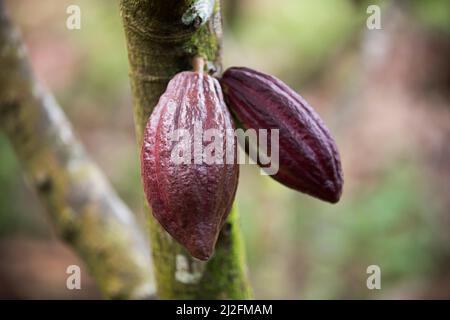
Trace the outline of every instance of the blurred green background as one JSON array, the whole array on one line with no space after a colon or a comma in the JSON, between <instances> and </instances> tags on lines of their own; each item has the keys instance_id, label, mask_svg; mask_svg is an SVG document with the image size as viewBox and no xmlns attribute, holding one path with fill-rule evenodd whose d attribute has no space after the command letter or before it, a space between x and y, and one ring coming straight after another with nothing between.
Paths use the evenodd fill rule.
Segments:
<instances>
[{"instance_id":1,"label":"blurred green background","mask_svg":"<svg viewBox=\"0 0 450 320\"><path fill-rule=\"evenodd\" d=\"M342 157L345 181L343 197L338 205L330 205L285 188L270 178L259 174L258 167L242 165L237 200L241 214L250 274L256 297L264 299L450 298L450 70L449 66L450 2L446 0L414 1L300 0L224 0L224 66L248 66L279 77L303 95L318 111L336 138ZM8 0L7 5L26 42L33 67L41 80L52 90L93 159L100 165L122 197L133 210L141 215L141 188L132 116L126 47L117 1L103 0L40 0ZM27 186L13 152L4 136L0 132L0 298L54 298L99 297L93 281L85 277L82 292L71 292L65 289L65 267L70 264L81 263L69 249L57 240L35 195ZM65 27L66 9L72 3L81 7L81 30L69 30ZM382 30L366 29L367 9L368 4L380 4ZM368 290L366 268L373 264L380 266L382 290Z\"/></svg>"}]
</instances>

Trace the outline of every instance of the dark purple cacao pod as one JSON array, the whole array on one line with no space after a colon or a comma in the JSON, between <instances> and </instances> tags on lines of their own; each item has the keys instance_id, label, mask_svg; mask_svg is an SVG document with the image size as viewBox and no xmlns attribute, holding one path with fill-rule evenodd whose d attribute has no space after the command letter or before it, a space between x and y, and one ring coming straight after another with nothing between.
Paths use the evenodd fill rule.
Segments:
<instances>
[{"instance_id":1,"label":"dark purple cacao pod","mask_svg":"<svg viewBox=\"0 0 450 320\"><path fill-rule=\"evenodd\" d=\"M200 154L200 164L197 158L199 154L194 147L195 140L203 149L210 143L195 138L196 125L199 133L209 129L214 129L221 133L233 132L233 122L224 102L221 87L217 80L205 74L194 72L181 72L170 81L165 92L161 97L146 126L141 154L141 173L146 197L151 207L154 216L168 233L187 249L192 256L206 261L213 253L218 235L230 211L237 187L239 168L236 161L225 161L226 149L225 141L220 147L223 152L222 164L218 163L206 164ZM175 138L174 133L181 130L190 138L182 144ZM185 161L181 163L174 161L173 155L184 157ZM231 139L231 148L236 149L236 139ZM185 148L178 149L181 145Z\"/></svg>"},{"instance_id":2,"label":"dark purple cacao pod","mask_svg":"<svg viewBox=\"0 0 450 320\"><path fill-rule=\"evenodd\" d=\"M309 104L298 94L277 78L248 68L240 67L234 67L227 70L220 81L222 86L226 102L237 121L244 129L279 129L279 171L272 177L283 184L296 190L332 203L338 202L342 193L343 180L339 155L334 141L321 119ZM270 138L268 145L270 149Z\"/></svg>"}]
</instances>

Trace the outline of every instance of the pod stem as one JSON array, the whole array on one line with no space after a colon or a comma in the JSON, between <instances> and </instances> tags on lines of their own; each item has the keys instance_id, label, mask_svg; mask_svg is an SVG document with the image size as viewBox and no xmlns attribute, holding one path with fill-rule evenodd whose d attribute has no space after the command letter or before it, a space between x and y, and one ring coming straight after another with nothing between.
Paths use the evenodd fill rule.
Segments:
<instances>
[{"instance_id":1,"label":"pod stem","mask_svg":"<svg viewBox=\"0 0 450 320\"><path fill-rule=\"evenodd\" d=\"M192 60L192 64L194 71L199 73L203 73L205 64L205 59L203 56L197 55L195 56L194 56Z\"/></svg>"}]
</instances>

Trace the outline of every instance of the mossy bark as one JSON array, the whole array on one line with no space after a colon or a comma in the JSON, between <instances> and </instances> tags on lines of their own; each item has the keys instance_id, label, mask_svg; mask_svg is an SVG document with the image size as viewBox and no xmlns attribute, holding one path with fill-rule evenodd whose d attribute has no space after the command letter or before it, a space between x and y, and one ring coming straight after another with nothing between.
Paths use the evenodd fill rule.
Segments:
<instances>
[{"instance_id":1,"label":"mossy bark","mask_svg":"<svg viewBox=\"0 0 450 320\"><path fill-rule=\"evenodd\" d=\"M131 85L134 99L134 111L137 141L140 151L145 125L152 111L166 87L169 80L178 72L192 69L191 60L196 55L202 55L207 61L206 68L211 75L221 72L221 30L220 1L212 1L212 13L206 22L204 12L194 13L191 8L199 1L177 0L121 0L121 13L123 20L129 56ZM219 237L214 256L207 262L202 262L192 257L176 242L169 236L152 216L150 210L146 205L158 296L163 299L244 299L251 298L252 294L247 278L244 250L239 224L238 210L233 209ZM191 12L194 16L187 16Z\"/></svg>"},{"instance_id":2,"label":"mossy bark","mask_svg":"<svg viewBox=\"0 0 450 320\"><path fill-rule=\"evenodd\" d=\"M106 298L145 298L153 296L154 292L150 252L143 233L132 213L118 197L98 168L87 156L81 144L76 138L66 117L51 95L43 89L32 73L20 36L7 17L2 1L0 0L0 127L9 140L23 169L24 174L30 185L34 187L50 215L50 220L60 235L79 255L85 263Z\"/></svg>"}]
</instances>

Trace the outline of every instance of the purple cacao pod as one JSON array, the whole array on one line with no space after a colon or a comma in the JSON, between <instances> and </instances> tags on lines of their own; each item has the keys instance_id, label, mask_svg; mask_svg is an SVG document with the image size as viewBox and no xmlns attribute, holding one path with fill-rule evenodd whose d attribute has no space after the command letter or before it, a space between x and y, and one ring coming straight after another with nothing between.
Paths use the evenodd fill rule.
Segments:
<instances>
[{"instance_id":1,"label":"purple cacao pod","mask_svg":"<svg viewBox=\"0 0 450 320\"><path fill-rule=\"evenodd\" d=\"M279 129L279 155L278 172L271 176L282 184L299 191L332 203L338 202L342 193L343 180L339 154L335 143L324 123L310 105L298 94L277 78L248 68L240 67L234 67L227 70L223 75L220 81L227 104L239 124L245 129ZM270 138L268 145L270 147Z\"/></svg>"},{"instance_id":2,"label":"purple cacao pod","mask_svg":"<svg viewBox=\"0 0 450 320\"><path fill-rule=\"evenodd\" d=\"M226 107L219 82L211 76L195 72L181 72L171 80L150 117L145 129L141 155L141 173L145 194L154 216L168 233L188 250L191 255L205 261L212 255L220 231L230 211L237 187L239 170L236 161L226 161L225 138L220 146L223 156L217 153L222 161L207 164L198 149L205 149L208 144L203 136L198 139L198 135L211 129L223 134L234 131L232 118ZM236 149L236 142L234 138L230 142L231 148Z\"/></svg>"}]
</instances>

